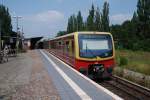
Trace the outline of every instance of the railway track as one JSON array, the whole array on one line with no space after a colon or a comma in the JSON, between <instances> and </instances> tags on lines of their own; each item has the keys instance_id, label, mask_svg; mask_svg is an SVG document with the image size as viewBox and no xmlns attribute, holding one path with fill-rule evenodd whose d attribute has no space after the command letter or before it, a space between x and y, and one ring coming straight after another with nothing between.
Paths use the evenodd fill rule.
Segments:
<instances>
[{"instance_id":1,"label":"railway track","mask_svg":"<svg viewBox=\"0 0 150 100\"><path fill-rule=\"evenodd\" d=\"M150 89L146 88L134 83L127 80L121 78L117 76L112 76L111 80L107 81L100 82L99 84L103 86L109 90L113 92L126 100L150 100Z\"/></svg>"}]
</instances>

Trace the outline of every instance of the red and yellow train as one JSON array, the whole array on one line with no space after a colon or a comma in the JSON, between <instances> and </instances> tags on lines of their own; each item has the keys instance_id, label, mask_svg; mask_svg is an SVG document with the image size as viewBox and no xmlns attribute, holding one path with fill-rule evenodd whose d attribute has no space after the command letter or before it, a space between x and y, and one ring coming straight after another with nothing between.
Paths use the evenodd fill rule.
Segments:
<instances>
[{"instance_id":1,"label":"red and yellow train","mask_svg":"<svg viewBox=\"0 0 150 100\"><path fill-rule=\"evenodd\" d=\"M79 71L85 75L89 76L91 78L103 78L110 77L112 73L115 63L114 59L115 55L114 42L111 33L103 32L74 32L76 33L71 33L63 36L57 37L48 41L47 41L43 44L48 44L46 45L50 53L56 56L73 67L75 69Z\"/></svg>"}]
</instances>

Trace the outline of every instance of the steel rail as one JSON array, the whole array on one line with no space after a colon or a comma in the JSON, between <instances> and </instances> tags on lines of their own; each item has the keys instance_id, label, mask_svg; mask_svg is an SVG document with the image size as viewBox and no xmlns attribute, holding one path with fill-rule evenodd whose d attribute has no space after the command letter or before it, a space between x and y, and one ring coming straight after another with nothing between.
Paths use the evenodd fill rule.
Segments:
<instances>
[{"instance_id":1,"label":"steel rail","mask_svg":"<svg viewBox=\"0 0 150 100\"><path fill-rule=\"evenodd\" d=\"M110 81L104 81L100 83L99 84L107 88L109 88L110 91L114 91L115 92L114 90L117 90L116 94L120 95L121 93L121 97L127 99L129 99L134 100L132 99L139 100L149 100L150 96L150 89L147 88L139 85L137 84L122 78L121 78L117 76L112 76Z\"/></svg>"}]
</instances>

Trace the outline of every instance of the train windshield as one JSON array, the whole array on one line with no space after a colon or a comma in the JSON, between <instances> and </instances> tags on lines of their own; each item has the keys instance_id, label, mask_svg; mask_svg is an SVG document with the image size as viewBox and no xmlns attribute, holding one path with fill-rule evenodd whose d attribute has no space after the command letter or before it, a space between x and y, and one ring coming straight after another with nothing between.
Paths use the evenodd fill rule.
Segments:
<instances>
[{"instance_id":1,"label":"train windshield","mask_svg":"<svg viewBox=\"0 0 150 100\"><path fill-rule=\"evenodd\" d=\"M94 58L99 57L103 58L112 56L113 54L113 52L112 39L110 35L96 34L79 34L79 51L80 57L89 58Z\"/></svg>"}]
</instances>

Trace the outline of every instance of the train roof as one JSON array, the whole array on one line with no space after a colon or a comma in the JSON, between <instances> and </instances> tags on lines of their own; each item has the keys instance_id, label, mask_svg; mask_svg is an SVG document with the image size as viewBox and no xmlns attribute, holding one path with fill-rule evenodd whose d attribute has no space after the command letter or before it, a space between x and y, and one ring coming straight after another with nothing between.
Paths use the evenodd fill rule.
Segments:
<instances>
[{"instance_id":1,"label":"train roof","mask_svg":"<svg viewBox=\"0 0 150 100\"><path fill-rule=\"evenodd\" d=\"M108 32L98 32L86 31L83 32L83 31L79 32L75 32L67 34L62 36L56 37L52 39L49 40L55 40L67 37L72 36L76 34L112 34Z\"/></svg>"}]
</instances>

